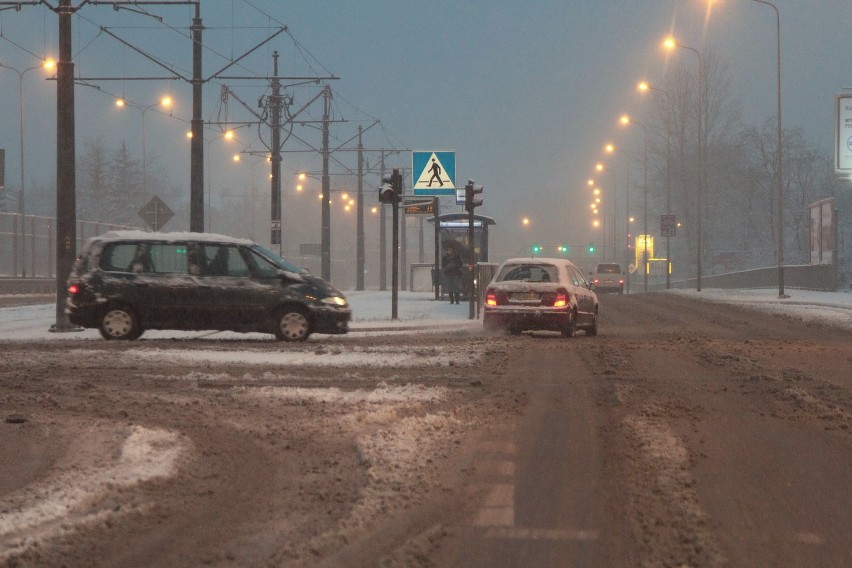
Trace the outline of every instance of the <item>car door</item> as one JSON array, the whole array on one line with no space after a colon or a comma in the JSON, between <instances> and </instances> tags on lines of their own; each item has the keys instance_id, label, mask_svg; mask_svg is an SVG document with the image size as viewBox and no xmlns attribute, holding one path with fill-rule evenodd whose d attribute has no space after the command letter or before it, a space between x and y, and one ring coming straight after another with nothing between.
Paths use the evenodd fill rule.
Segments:
<instances>
[{"instance_id":1,"label":"car door","mask_svg":"<svg viewBox=\"0 0 852 568\"><path fill-rule=\"evenodd\" d=\"M249 327L256 327L257 315L261 309L262 301L257 285L252 279L250 269L238 245L226 243L199 243L199 251L201 292L204 298L200 310L211 329L231 329Z\"/></svg>"},{"instance_id":2,"label":"car door","mask_svg":"<svg viewBox=\"0 0 852 568\"><path fill-rule=\"evenodd\" d=\"M146 307L150 321L165 329L193 329L192 323L197 302L195 283L189 272L188 252L189 242L151 242L146 244L147 254L139 261L142 266L141 280L147 285Z\"/></svg>"},{"instance_id":3,"label":"car door","mask_svg":"<svg viewBox=\"0 0 852 568\"><path fill-rule=\"evenodd\" d=\"M567 269L574 287L574 293L576 294L578 303L578 323L590 323L594 317L594 297L589 289L588 282L582 274L579 269L572 265L567 265Z\"/></svg>"}]
</instances>

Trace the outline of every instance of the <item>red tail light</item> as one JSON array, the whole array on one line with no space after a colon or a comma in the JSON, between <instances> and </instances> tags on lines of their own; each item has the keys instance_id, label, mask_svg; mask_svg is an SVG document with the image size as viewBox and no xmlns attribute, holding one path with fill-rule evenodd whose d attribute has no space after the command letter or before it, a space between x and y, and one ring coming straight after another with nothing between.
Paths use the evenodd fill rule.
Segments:
<instances>
[{"instance_id":1,"label":"red tail light","mask_svg":"<svg viewBox=\"0 0 852 568\"><path fill-rule=\"evenodd\" d=\"M562 290L558 290L552 307L565 307L568 303L568 295L566 291Z\"/></svg>"},{"instance_id":2,"label":"red tail light","mask_svg":"<svg viewBox=\"0 0 852 568\"><path fill-rule=\"evenodd\" d=\"M73 284L68 287L68 293L72 295L73 295L77 294L80 290L78 286Z\"/></svg>"},{"instance_id":3,"label":"red tail light","mask_svg":"<svg viewBox=\"0 0 852 568\"><path fill-rule=\"evenodd\" d=\"M489 306L497 306L497 298L495 292L492 290L488 290L486 293L486 299L485 304Z\"/></svg>"}]
</instances>

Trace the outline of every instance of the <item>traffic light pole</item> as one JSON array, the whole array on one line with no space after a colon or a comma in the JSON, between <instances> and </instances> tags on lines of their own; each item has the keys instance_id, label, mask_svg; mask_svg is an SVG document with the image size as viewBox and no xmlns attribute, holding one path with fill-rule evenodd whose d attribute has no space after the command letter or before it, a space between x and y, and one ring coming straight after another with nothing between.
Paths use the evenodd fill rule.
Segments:
<instances>
[{"instance_id":1,"label":"traffic light pole","mask_svg":"<svg viewBox=\"0 0 852 568\"><path fill-rule=\"evenodd\" d=\"M439 207L440 201L438 197L433 197L434 228L434 292L436 301L440 300L440 278L441 274L440 257L440 211Z\"/></svg>"},{"instance_id":2,"label":"traffic light pole","mask_svg":"<svg viewBox=\"0 0 852 568\"><path fill-rule=\"evenodd\" d=\"M468 208L468 234L469 256L469 268L471 275L471 282L469 302L469 319L473 320L475 316L475 298L477 290L476 273L475 269L476 265L475 259L474 236L474 207Z\"/></svg>"},{"instance_id":3,"label":"traffic light pole","mask_svg":"<svg viewBox=\"0 0 852 568\"><path fill-rule=\"evenodd\" d=\"M391 319L394 321L398 320L398 300L399 278L399 198L397 195L392 204L392 297L392 308Z\"/></svg>"}]
</instances>

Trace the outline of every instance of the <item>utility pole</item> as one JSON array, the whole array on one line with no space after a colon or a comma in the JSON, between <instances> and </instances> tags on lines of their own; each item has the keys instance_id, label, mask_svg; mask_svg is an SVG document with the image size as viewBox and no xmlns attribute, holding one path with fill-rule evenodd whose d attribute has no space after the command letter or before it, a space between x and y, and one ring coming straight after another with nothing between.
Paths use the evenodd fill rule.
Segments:
<instances>
[{"instance_id":1,"label":"utility pole","mask_svg":"<svg viewBox=\"0 0 852 568\"><path fill-rule=\"evenodd\" d=\"M273 53L273 67L274 77L272 81L272 94L269 100L269 105L271 117L271 228L270 244L278 244L279 255L283 257L283 241L281 221L282 212L281 201L281 186L280 177L281 155L280 146L281 108L280 81L278 77L278 65L279 53L276 49Z\"/></svg>"},{"instance_id":2,"label":"utility pole","mask_svg":"<svg viewBox=\"0 0 852 568\"><path fill-rule=\"evenodd\" d=\"M359 124L358 131L357 197L356 244L356 291L363 291L365 288L365 247L364 224L363 172L363 149L362 136L363 128Z\"/></svg>"},{"instance_id":3,"label":"utility pole","mask_svg":"<svg viewBox=\"0 0 852 568\"><path fill-rule=\"evenodd\" d=\"M204 79L202 77L202 20L200 14L200 2L196 2L195 7L195 16L192 23L193 53L193 74L191 79L193 98L191 128L192 135L190 157L190 231L197 232L204 232L204 174L203 170L204 158L204 148L202 107Z\"/></svg>"},{"instance_id":4,"label":"utility pole","mask_svg":"<svg viewBox=\"0 0 852 568\"><path fill-rule=\"evenodd\" d=\"M57 177L56 212L56 300L55 323L50 330L57 332L65 332L74 330L64 312L67 295L66 281L73 267L76 255L76 201L74 71L72 44L72 17L76 10L72 5L70 0L61 0L56 10L59 18L59 60L57 64Z\"/></svg>"},{"instance_id":5,"label":"utility pole","mask_svg":"<svg viewBox=\"0 0 852 568\"><path fill-rule=\"evenodd\" d=\"M326 86L323 91L324 106L322 126L322 195L321 224L321 277L327 281L331 281L330 246L330 189L329 166L329 129L330 113L331 91L330 87Z\"/></svg>"},{"instance_id":6,"label":"utility pole","mask_svg":"<svg viewBox=\"0 0 852 568\"><path fill-rule=\"evenodd\" d=\"M380 278L379 288L382 292L387 290L387 245L386 226L387 222L386 217L386 208L384 202L380 206L380 246L379 244L380 252L379 280ZM382 151L380 159L380 180L384 179L385 173L385 153Z\"/></svg>"}]
</instances>

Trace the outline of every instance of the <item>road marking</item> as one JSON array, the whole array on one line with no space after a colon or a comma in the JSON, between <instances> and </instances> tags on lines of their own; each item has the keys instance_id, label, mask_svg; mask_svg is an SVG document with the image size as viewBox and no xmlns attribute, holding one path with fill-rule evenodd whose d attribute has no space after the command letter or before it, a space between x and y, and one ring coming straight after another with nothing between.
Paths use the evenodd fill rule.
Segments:
<instances>
[{"instance_id":1,"label":"road marking","mask_svg":"<svg viewBox=\"0 0 852 568\"><path fill-rule=\"evenodd\" d=\"M488 529L485 534L486 538L517 540L540 540L563 541L589 541L598 539L598 531L594 530L572 530L550 529L530 529L510 527L494 527Z\"/></svg>"},{"instance_id":2,"label":"road marking","mask_svg":"<svg viewBox=\"0 0 852 568\"><path fill-rule=\"evenodd\" d=\"M491 489L487 497L474 522L474 526L514 526L514 484L495 484Z\"/></svg>"}]
</instances>

